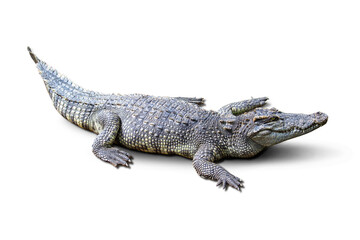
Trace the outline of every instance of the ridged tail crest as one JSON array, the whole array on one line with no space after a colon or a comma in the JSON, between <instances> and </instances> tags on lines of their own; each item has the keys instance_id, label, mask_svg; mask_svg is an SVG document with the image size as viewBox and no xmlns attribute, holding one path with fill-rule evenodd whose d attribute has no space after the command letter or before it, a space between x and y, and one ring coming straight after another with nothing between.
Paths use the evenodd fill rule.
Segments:
<instances>
[{"instance_id":1,"label":"ridged tail crest","mask_svg":"<svg viewBox=\"0 0 360 240\"><path fill-rule=\"evenodd\" d=\"M35 63L44 82L47 90L57 111L64 117L71 122L83 128L88 129L89 127L88 120L90 116L95 109L100 99L101 100L104 95L91 91L86 90L70 81L67 77L63 75L43 61L38 58L33 52L30 47L27 48L32 59Z\"/></svg>"}]
</instances>

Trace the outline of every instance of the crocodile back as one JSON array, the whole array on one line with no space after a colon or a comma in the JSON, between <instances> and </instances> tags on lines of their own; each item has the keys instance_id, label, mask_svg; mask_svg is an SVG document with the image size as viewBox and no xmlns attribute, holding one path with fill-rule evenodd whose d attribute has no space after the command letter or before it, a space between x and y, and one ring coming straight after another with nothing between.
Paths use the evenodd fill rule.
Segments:
<instances>
[{"instance_id":1,"label":"crocodile back","mask_svg":"<svg viewBox=\"0 0 360 240\"><path fill-rule=\"evenodd\" d=\"M132 95L126 95L119 97L119 104L116 108L121 120L121 130L118 137L120 144L130 148L142 151L149 152L167 154L178 154L186 157L192 155L197 148L199 133L203 130L202 126L206 125L205 122L210 121L217 113L205 110L197 105L177 98L165 97L155 97L147 95L134 94Z\"/></svg>"}]
</instances>

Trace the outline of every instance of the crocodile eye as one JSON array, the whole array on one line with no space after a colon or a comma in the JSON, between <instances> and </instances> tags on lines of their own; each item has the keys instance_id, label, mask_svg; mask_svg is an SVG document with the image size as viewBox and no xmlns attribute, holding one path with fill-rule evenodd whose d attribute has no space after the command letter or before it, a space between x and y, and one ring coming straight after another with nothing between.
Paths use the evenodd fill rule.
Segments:
<instances>
[{"instance_id":1,"label":"crocodile eye","mask_svg":"<svg viewBox=\"0 0 360 240\"><path fill-rule=\"evenodd\" d=\"M265 117L258 117L253 119L254 122L261 122L266 123L276 121L280 119L278 116L270 116L272 117L265 116L267 117L263 116Z\"/></svg>"},{"instance_id":2,"label":"crocodile eye","mask_svg":"<svg viewBox=\"0 0 360 240\"><path fill-rule=\"evenodd\" d=\"M262 117L255 117L253 118L253 122L258 122L266 120L266 117L260 116Z\"/></svg>"},{"instance_id":3,"label":"crocodile eye","mask_svg":"<svg viewBox=\"0 0 360 240\"><path fill-rule=\"evenodd\" d=\"M276 121L280 119L278 116L274 116L269 119L272 121Z\"/></svg>"}]
</instances>

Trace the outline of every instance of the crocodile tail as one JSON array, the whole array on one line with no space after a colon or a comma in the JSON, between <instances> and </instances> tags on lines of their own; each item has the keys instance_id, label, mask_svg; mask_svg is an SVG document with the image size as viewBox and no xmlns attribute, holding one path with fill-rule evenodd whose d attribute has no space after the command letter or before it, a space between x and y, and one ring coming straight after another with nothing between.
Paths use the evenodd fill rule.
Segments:
<instances>
[{"instance_id":1,"label":"crocodile tail","mask_svg":"<svg viewBox=\"0 0 360 240\"><path fill-rule=\"evenodd\" d=\"M88 91L75 84L71 81L65 76L61 74L55 69L50 66L45 62L39 59L33 52L29 46L28 49L30 56L35 63L38 69L40 74L43 79L49 93L54 92L61 96L66 96L68 99L74 96L88 95Z\"/></svg>"},{"instance_id":2,"label":"crocodile tail","mask_svg":"<svg viewBox=\"0 0 360 240\"><path fill-rule=\"evenodd\" d=\"M100 98L101 101L103 95L95 92L86 90L70 81L67 77L61 74L55 69L51 67L46 63L38 58L32 51L28 46L28 50L32 59L35 62L40 74L44 81L47 90L53 102L53 104L57 111L64 117L71 122L83 128L88 129L88 118L94 110Z\"/></svg>"}]
</instances>

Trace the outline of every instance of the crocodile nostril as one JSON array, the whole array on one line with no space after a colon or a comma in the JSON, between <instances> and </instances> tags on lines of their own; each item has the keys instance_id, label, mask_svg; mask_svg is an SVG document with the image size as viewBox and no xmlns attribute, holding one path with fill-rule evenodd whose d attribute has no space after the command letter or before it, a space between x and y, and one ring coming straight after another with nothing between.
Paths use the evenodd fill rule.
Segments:
<instances>
[{"instance_id":1,"label":"crocodile nostril","mask_svg":"<svg viewBox=\"0 0 360 240\"><path fill-rule=\"evenodd\" d=\"M314 115L314 119L316 123L323 125L327 122L328 118L328 116L324 113L320 112L316 112Z\"/></svg>"}]
</instances>

